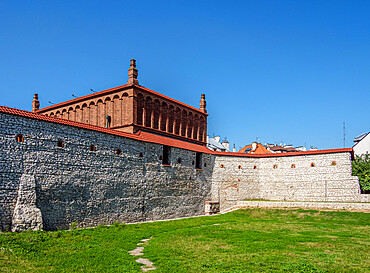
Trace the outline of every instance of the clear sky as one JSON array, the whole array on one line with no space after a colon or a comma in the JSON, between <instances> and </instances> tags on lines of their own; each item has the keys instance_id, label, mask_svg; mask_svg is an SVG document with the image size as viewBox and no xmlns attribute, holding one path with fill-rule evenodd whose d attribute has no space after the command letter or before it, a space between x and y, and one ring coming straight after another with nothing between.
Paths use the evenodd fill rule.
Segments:
<instances>
[{"instance_id":1,"label":"clear sky","mask_svg":"<svg viewBox=\"0 0 370 273\"><path fill-rule=\"evenodd\" d=\"M200 93L206 93L208 114L208 134L225 137L238 148L259 139L261 143L273 143L282 141L286 144L315 146L321 149L343 147L343 121L346 125L346 146L351 147L355 136L370 130L370 1L211 1L39 1L0 1L0 79L1 105L30 110L33 94L38 92L42 108L50 105L48 101L57 103L90 93L90 88L99 91L126 83L130 58L136 58L140 84L193 106L199 107Z\"/></svg>"}]
</instances>

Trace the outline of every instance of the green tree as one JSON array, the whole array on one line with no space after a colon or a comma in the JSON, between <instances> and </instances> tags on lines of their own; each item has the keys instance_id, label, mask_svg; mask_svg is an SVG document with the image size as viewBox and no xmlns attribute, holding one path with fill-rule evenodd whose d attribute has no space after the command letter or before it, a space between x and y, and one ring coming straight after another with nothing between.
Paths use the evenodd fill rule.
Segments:
<instances>
[{"instance_id":1,"label":"green tree","mask_svg":"<svg viewBox=\"0 0 370 273\"><path fill-rule=\"evenodd\" d=\"M362 192L370 192L370 155L366 154L365 156L356 156L355 160L353 161L352 162L352 174L359 177L359 180Z\"/></svg>"}]
</instances>

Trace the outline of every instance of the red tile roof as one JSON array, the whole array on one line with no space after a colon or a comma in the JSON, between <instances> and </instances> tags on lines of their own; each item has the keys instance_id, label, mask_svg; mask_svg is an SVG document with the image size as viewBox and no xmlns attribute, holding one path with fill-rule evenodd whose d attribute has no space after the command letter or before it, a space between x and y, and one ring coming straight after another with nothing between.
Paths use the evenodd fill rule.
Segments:
<instances>
[{"instance_id":1,"label":"red tile roof","mask_svg":"<svg viewBox=\"0 0 370 273\"><path fill-rule=\"evenodd\" d=\"M262 144L258 143L257 142L257 147L255 151L249 150L251 151L246 152L247 149L251 149L252 147L252 145L248 145L243 148L242 149L238 151L238 153L242 153L257 154L270 154L271 152L266 149Z\"/></svg>"},{"instance_id":2,"label":"red tile roof","mask_svg":"<svg viewBox=\"0 0 370 273\"><path fill-rule=\"evenodd\" d=\"M194 107L181 102L157 92L139 85L126 85L128 84L116 87L101 91L97 92L70 100L60 103L43 108L37 111L37 112L41 113L64 106L68 105L89 99L90 99L111 93L127 88L135 86L137 88L153 94L157 96L161 97L165 99L181 105L208 116L208 114L201 111L201 110Z\"/></svg>"},{"instance_id":3,"label":"red tile roof","mask_svg":"<svg viewBox=\"0 0 370 273\"><path fill-rule=\"evenodd\" d=\"M95 93L83 96L70 100L56 104L43 108L37 111L38 112L44 112L48 110L52 110L52 109L61 107L62 106L72 104L80 101L84 101L86 99L91 99L99 96L103 94L108 94L115 91L128 87L128 85L124 85L120 86L97 92L95 92Z\"/></svg>"},{"instance_id":4,"label":"red tile roof","mask_svg":"<svg viewBox=\"0 0 370 273\"><path fill-rule=\"evenodd\" d=\"M142 86L135 86L137 87L144 90L148 92L156 95L171 101L175 103L179 104L192 109L193 110L197 111L204 115L208 116L209 114L203 112L199 109L194 107L181 102L174 99L166 96L162 94L147 88L146 88Z\"/></svg>"},{"instance_id":5,"label":"red tile roof","mask_svg":"<svg viewBox=\"0 0 370 273\"><path fill-rule=\"evenodd\" d=\"M0 112L24 117L34 119L66 125L109 134L128 138L140 141L160 144L193 151L217 155L248 157L277 157L301 155L308 155L321 154L345 152L349 152L353 155L353 149L351 148L323 150L284 153L262 154L237 153L229 152L221 152L211 151L204 146L164 136L161 136L144 132L139 132L138 134L134 134L118 131L114 129L105 128L87 124L54 117L47 116L37 113L17 109L3 106L0 106Z\"/></svg>"},{"instance_id":6,"label":"red tile roof","mask_svg":"<svg viewBox=\"0 0 370 273\"><path fill-rule=\"evenodd\" d=\"M199 152L207 153L209 150L205 146L179 140L164 136L160 136L155 134L148 133L140 131L139 133L135 134L120 131L79 122L72 121L60 118L52 117L37 113L7 107L3 106L0 106L0 112L36 119L60 124L72 126L85 129L91 130L124 137L141 141L155 143Z\"/></svg>"}]
</instances>

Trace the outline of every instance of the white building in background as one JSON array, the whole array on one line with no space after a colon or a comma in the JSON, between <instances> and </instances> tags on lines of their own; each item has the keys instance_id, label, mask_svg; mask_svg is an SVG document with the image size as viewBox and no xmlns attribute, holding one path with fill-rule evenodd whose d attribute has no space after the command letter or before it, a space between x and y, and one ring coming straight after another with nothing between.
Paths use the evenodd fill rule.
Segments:
<instances>
[{"instance_id":1,"label":"white building in background","mask_svg":"<svg viewBox=\"0 0 370 273\"><path fill-rule=\"evenodd\" d=\"M370 154L370 132L366 133L364 133L356 137L354 140L355 146L354 144L353 148L355 155L359 155Z\"/></svg>"},{"instance_id":2,"label":"white building in background","mask_svg":"<svg viewBox=\"0 0 370 273\"><path fill-rule=\"evenodd\" d=\"M229 152L229 142L226 140L224 140L221 144L220 140L220 136L215 136L212 138L211 139L208 135L207 138L207 148L208 148L213 151Z\"/></svg>"}]
</instances>

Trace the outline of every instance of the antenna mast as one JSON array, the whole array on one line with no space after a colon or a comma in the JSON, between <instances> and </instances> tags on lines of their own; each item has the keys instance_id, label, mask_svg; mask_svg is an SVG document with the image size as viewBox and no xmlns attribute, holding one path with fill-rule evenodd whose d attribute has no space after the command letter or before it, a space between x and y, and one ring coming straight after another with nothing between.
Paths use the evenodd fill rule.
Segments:
<instances>
[{"instance_id":1,"label":"antenna mast","mask_svg":"<svg viewBox=\"0 0 370 273\"><path fill-rule=\"evenodd\" d=\"M345 130L345 122L343 122L343 141L344 149L346 147L346 143L345 139L346 135Z\"/></svg>"}]
</instances>

